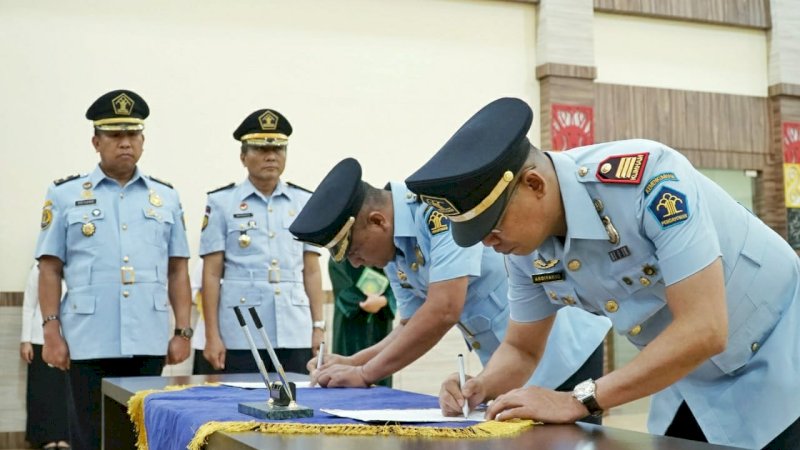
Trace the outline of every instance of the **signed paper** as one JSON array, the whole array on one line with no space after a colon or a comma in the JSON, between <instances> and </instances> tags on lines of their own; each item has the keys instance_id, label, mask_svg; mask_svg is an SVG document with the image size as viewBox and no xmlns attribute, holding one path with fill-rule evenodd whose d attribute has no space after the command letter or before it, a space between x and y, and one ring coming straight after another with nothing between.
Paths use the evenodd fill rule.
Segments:
<instances>
[{"instance_id":1,"label":"signed paper","mask_svg":"<svg viewBox=\"0 0 800 450\"><path fill-rule=\"evenodd\" d=\"M485 421L484 416L484 410L476 410L471 412L467 418L460 416L449 417L443 416L440 409L436 408L429 409L392 409L370 410L352 410L330 409L321 409L321 411L335 416L349 418L366 422L414 422L418 423L439 422L444 422Z\"/></svg>"},{"instance_id":2,"label":"signed paper","mask_svg":"<svg viewBox=\"0 0 800 450\"><path fill-rule=\"evenodd\" d=\"M220 384L222 385L241 388L246 389L266 389L265 383L261 382L221 382ZM310 388L310 382L306 381L298 381L294 383L297 388Z\"/></svg>"}]
</instances>

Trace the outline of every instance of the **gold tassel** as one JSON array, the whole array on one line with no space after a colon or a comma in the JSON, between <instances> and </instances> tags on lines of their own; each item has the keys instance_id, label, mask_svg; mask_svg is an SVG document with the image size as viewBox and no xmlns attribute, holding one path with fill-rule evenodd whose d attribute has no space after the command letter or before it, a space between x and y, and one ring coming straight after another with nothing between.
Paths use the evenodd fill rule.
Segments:
<instances>
[{"instance_id":1,"label":"gold tassel","mask_svg":"<svg viewBox=\"0 0 800 450\"><path fill-rule=\"evenodd\" d=\"M208 422L200 427L187 447L191 450L201 450L206 443L209 436L217 431L230 432L237 432L254 431L277 434L315 434L365 436L384 436L391 435L407 437L438 438L469 439L478 439L508 437L516 435L535 424L530 420L515 419L503 422L489 421L465 428L443 428L396 425L362 425L358 424L336 425L288 423L266 423L253 421L245 422Z\"/></svg>"}]
</instances>

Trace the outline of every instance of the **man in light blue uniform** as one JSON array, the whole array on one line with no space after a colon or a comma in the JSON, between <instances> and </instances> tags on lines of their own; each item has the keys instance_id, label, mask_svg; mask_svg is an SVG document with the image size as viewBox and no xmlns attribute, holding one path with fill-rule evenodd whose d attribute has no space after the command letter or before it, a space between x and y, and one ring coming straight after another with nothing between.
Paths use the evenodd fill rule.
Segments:
<instances>
[{"instance_id":1,"label":"man in light blue uniform","mask_svg":"<svg viewBox=\"0 0 800 450\"><path fill-rule=\"evenodd\" d=\"M70 439L73 448L100 449L101 378L111 376L160 375L165 361L171 364L183 361L189 355L190 321L190 296L187 267L189 252L178 193L169 184L142 173L136 165L142 153L144 138L142 132L149 109L144 100L133 91L117 90L103 95L90 106L85 116L94 122L95 134L91 141L100 157L100 163L90 175L77 175L58 180L49 188L44 206L40 234L36 250L40 268L39 289L45 340L43 354L45 362L68 371L72 391ZM175 315L177 330L170 330L170 303ZM62 275L67 287L65 298L60 303Z\"/></svg>"},{"instance_id":2,"label":"man in light blue uniform","mask_svg":"<svg viewBox=\"0 0 800 450\"><path fill-rule=\"evenodd\" d=\"M418 201L403 183L390 183L387 190L377 189L361 181L361 167L355 159L347 158L334 167L322 182L290 230L301 240L330 248L336 261L347 257L354 266L366 265L384 268L396 295L402 325L379 343L351 357L333 356L313 377L324 386L367 386L401 369L428 352L454 324L460 329L468 345L485 364L502 341L508 320L507 278L501 255L479 245L462 249L453 242L448 219L433 208ZM568 333L574 333L576 329L588 336L586 341L574 340L568 343L572 351L551 353L539 378L532 381L557 388L586 363L585 371L602 373L602 342L611 324L606 320L580 312L559 324Z\"/></svg>"},{"instance_id":3,"label":"man in light blue uniform","mask_svg":"<svg viewBox=\"0 0 800 450\"><path fill-rule=\"evenodd\" d=\"M777 449L800 448L800 391L795 387L800 377L800 260L783 239L698 171L681 154L662 144L642 139L593 145L559 153L543 153L518 137L527 132L533 112L522 100L506 98L491 103L470 119L427 164L406 181L413 190L453 220L453 234L461 246L481 242L509 255L511 323L505 342L481 375L467 383L463 393L451 385L447 395L470 397L470 402L497 397L487 412L489 418L525 417L548 422L568 422L652 394L649 430L654 433L743 447ZM571 395L537 388L519 389L502 396L509 385L522 380L536 361L516 357L538 351L534 342L526 337L547 331L553 315L567 304L608 316L619 334L624 335L642 351L629 364L600 378L580 383Z\"/></svg>"},{"instance_id":4,"label":"man in light blue uniform","mask_svg":"<svg viewBox=\"0 0 800 450\"><path fill-rule=\"evenodd\" d=\"M295 240L287 230L305 205L311 193L279 178L285 169L288 139L292 131L289 121L276 110L264 109L251 113L234 132L234 138L241 141L240 159L249 172L245 181L209 192L200 245L200 254L203 258L203 316L206 326L204 355L195 366L198 373L215 373L256 372L257 368L249 350L249 345L234 314L234 306L245 308L255 307L282 364L287 371L305 372L305 364L323 339L325 326L322 309L323 298L318 248ZM264 344L256 337L264 361L269 361Z\"/></svg>"}]
</instances>

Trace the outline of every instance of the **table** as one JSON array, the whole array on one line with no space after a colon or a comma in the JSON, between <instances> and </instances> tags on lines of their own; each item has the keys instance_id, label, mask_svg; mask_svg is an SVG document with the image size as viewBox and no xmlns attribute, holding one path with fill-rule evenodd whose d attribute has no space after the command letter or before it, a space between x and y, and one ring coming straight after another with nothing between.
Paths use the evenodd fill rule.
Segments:
<instances>
[{"instance_id":1,"label":"table","mask_svg":"<svg viewBox=\"0 0 800 450\"><path fill-rule=\"evenodd\" d=\"M589 424L535 426L515 437L483 440L427 439L396 437L305 435L281 435L252 432L236 433L218 432L211 435L207 448L211 450L222 449L236 450L271 449L294 450L305 449L348 450L359 447L380 450L475 450L482 449L513 450L518 449L569 450L713 450L734 449L734 447L715 445ZM102 380L102 440L104 449L135 448L135 434L127 413L127 401L135 392L146 389L161 389L168 385L199 384L206 382L233 381L256 381L260 379L257 374L231 374L225 375L161 377L128 377L106 378ZM307 376L299 374L287 374L289 379L295 381L307 380Z\"/></svg>"}]
</instances>

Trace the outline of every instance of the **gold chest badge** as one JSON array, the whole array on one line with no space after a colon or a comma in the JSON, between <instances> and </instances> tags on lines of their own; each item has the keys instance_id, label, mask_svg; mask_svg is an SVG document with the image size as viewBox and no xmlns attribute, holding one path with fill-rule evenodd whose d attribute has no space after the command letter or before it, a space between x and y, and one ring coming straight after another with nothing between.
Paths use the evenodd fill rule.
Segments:
<instances>
[{"instance_id":1,"label":"gold chest badge","mask_svg":"<svg viewBox=\"0 0 800 450\"><path fill-rule=\"evenodd\" d=\"M96 231L96 227L94 223L90 222L86 223L84 223L81 228L82 234L87 237L90 237L94 235Z\"/></svg>"},{"instance_id":2,"label":"gold chest badge","mask_svg":"<svg viewBox=\"0 0 800 450\"><path fill-rule=\"evenodd\" d=\"M149 203L154 206L157 207L161 207L163 204L162 200L158 194L153 190L150 190L149 197Z\"/></svg>"}]
</instances>

